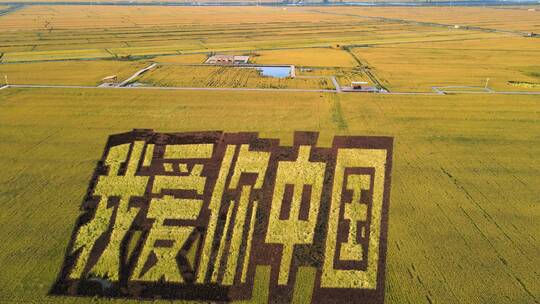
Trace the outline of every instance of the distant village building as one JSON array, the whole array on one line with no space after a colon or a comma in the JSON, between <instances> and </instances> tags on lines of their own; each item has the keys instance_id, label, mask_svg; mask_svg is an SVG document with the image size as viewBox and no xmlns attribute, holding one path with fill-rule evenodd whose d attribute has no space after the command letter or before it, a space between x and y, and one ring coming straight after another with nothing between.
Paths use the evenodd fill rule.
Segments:
<instances>
[{"instance_id":1,"label":"distant village building","mask_svg":"<svg viewBox=\"0 0 540 304\"><path fill-rule=\"evenodd\" d=\"M206 60L207 65L208 64L247 64L249 60L249 56L226 55L225 55L214 55L210 57Z\"/></svg>"}]
</instances>

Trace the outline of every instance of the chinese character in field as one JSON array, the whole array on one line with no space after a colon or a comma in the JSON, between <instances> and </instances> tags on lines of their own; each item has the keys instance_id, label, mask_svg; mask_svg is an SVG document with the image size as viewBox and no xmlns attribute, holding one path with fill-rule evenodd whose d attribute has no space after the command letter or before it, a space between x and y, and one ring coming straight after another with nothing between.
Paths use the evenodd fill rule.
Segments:
<instances>
[{"instance_id":1,"label":"chinese character in field","mask_svg":"<svg viewBox=\"0 0 540 304\"><path fill-rule=\"evenodd\" d=\"M156 175L153 181L151 193L152 197L146 215L146 220L149 224L148 232L136 264L131 276L131 281L158 281L162 278L168 282L184 282L187 278L192 280L196 247L192 244L186 244L189 240L194 241L198 236L195 220L199 217L203 204L202 197L206 183L206 177L202 176L203 164L196 160L211 159L214 148L214 144L180 144L178 145L166 145L162 161L163 175ZM193 192L194 197L188 198L182 197L182 191L189 191ZM177 262L179 258L183 261L182 266ZM171 225L172 220L180 223ZM183 265L190 269L182 269ZM182 255L181 248L185 248ZM191 170L187 163L189 161Z\"/></svg>"},{"instance_id":2,"label":"chinese character in field","mask_svg":"<svg viewBox=\"0 0 540 304\"><path fill-rule=\"evenodd\" d=\"M328 223L324 262L322 271L321 282L321 288L350 288L377 289L377 276L379 272L379 266L381 233L386 175L387 149L340 148L337 152ZM340 235L339 231L346 231L346 234Z\"/></svg>"},{"instance_id":3,"label":"chinese character in field","mask_svg":"<svg viewBox=\"0 0 540 304\"><path fill-rule=\"evenodd\" d=\"M118 280L121 263L120 256L120 246L140 208L129 206L131 198L144 196L149 177L136 175L139 164L146 144L141 141L136 141L131 144L128 143L111 147L108 151L104 164L107 174L98 176L92 195L99 198L93 217L90 221L80 227L76 235L72 249L79 252L75 265L70 274L70 278L80 278L85 270L91 252L99 238L108 233L109 240L96 262L89 272L93 275L109 278L114 281ZM115 207L109 206L109 202L113 198L117 200Z\"/></svg>"},{"instance_id":4,"label":"chinese character in field","mask_svg":"<svg viewBox=\"0 0 540 304\"><path fill-rule=\"evenodd\" d=\"M293 146L281 146L278 139L260 139L256 133L197 132L189 133L157 133L147 130L136 131L111 136L91 182L59 279L52 290L54 294L99 295L140 299L173 299L224 302L234 301L276 303L352 303L383 304L392 138L384 137L336 136L331 147L318 146L318 132L295 132Z\"/></svg>"},{"instance_id":5,"label":"chinese character in field","mask_svg":"<svg viewBox=\"0 0 540 304\"><path fill-rule=\"evenodd\" d=\"M290 268L295 244L311 244L313 240L322 191L325 168L326 164L322 162L310 162L310 156L311 146L300 146L298 150L298 157L296 161L282 161L278 163L269 223L265 242L270 243L281 244L283 248L279 269L278 284L283 285L288 283ZM288 211L286 216L280 216L283 209Z\"/></svg>"}]
</instances>

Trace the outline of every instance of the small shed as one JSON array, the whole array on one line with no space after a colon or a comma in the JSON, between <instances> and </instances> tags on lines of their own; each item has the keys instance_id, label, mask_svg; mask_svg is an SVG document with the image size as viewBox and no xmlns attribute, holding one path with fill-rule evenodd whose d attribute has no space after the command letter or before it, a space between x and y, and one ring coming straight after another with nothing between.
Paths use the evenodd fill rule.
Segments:
<instances>
[{"instance_id":1,"label":"small shed","mask_svg":"<svg viewBox=\"0 0 540 304\"><path fill-rule=\"evenodd\" d=\"M353 90L360 90L366 87L368 83L369 82L359 81L354 81L350 83Z\"/></svg>"},{"instance_id":2,"label":"small shed","mask_svg":"<svg viewBox=\"0 0 540 304\"><path fill-rule=\"evenodd\" d=\"M249 60L249 56L233 56L234 64L247 64Z\"/></svg>"}]
</instances>

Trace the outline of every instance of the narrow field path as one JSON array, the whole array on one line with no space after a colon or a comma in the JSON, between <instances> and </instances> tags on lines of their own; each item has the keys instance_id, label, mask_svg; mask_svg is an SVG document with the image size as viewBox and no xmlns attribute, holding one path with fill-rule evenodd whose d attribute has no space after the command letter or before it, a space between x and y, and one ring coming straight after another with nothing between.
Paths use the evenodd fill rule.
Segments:
<instances>
[{"instance_id":1,"label":"narrow field path","mask_svg":"<svg viewBox=\"0 0 540 304\"><path fill-rule=\"evenodd\" d=\"M335 86L336 92L341 93L342 91L342 90L335 76L330 76L330 78L334 86Z\"/></svg>"}]
</instances>

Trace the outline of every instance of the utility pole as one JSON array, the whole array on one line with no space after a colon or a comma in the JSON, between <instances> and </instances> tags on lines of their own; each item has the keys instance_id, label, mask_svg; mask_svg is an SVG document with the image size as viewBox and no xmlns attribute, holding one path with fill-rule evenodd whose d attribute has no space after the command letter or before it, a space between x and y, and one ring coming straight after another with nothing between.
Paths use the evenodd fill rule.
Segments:
<instances>
[{"instance_id":1,"label":"utility pole","mask_svg":"<svg viewBox=\"0 0 540 304\"><path fill-rule=\"evenodd\" d=\"M8 86L9 85L8 80L8 79L7 75L4 75L5 77L4 76L5 80L5 85Z\"/></svg>"}]
</instances>

